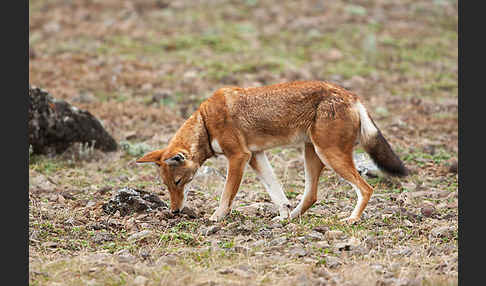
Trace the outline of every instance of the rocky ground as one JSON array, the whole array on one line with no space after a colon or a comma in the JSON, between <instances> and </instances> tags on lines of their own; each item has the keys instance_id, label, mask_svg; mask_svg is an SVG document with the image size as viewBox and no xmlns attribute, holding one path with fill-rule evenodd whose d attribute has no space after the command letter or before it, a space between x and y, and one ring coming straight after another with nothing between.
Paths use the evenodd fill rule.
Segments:
<instances>
[{"instance_id":1,"label":"rocky ground","mask_svg":"<svg viewBox=\"0 0 486 286\"><path fill-rule=\"evenodd\" d=\"M95 115L119 143L119 151L105 153L78 143L59 156L31 155L29 165L29 281L34 285L457 285L457 214L458 181L457 176L457 1L336 1L323 4L319 1L217 1L83 1L29 1L29 84L44 88L51 94ZM387 139L412 172L408 178L396 180L372 171L363 176L376 189L360 222L352 226L340 223L341 218L349 216L357 199L351 187L327 168L320 177L318 202L300 218L290 221L272 222L277 213L253 171L248 168L230 216L222 222L212 223L207 220L216 208L226 172L226 160L222 157L209 159L189 187L188 207L177 217L166 210L169 197L153 166L137 165L133 162L145 152L165 146L180 125L202 101L218 88L225 85L253 86L303 79L323 79L338 83L360 95ZM276 148L266 153L294 207L298 202L304 187L302 148ZM129 194L141 193L119 210L114 201L123 189ZM369 166L361 149L356 149L358 166ZM138 212L127 211L134 205Z\"/></svg>"}]
</instances>

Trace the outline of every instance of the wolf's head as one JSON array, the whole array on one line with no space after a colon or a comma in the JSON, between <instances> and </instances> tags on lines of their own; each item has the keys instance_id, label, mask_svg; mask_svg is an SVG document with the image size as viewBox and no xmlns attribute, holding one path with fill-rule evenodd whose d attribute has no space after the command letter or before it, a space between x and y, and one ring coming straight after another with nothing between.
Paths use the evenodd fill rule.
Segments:
<instances>
[{"instance_id":1,"label":"wolf's head","mask_svg":"<svg viewBox=\"0 0 486 286\"><path fill-rule=\"evenodd\" d=\"M188 151L182 149L176 150L170 150L169 147L151 152L138 159L136 163L154 163L159 166L159 172L162 180L169 190L170 198L170 208L173 213L177 213L183 209L186 198L186 194L184 190L185 185L193 179L194 175L199 167L198 163L191 160Z\"/></svg>"}]
</instances>

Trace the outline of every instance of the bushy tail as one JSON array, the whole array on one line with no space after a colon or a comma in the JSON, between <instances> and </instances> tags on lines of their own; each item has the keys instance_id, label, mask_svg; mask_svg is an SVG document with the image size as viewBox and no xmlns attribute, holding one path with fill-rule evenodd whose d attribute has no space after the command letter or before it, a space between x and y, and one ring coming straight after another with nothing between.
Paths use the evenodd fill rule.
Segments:
<instances>
[{"instance_id":1,"label":"bushy tail","mask_svg":"<svg viewBox=\"0 0 486 286\"><path fill-rule=\"evenodd\" d=\"M359 136L361 145L370 156L379 169L391 176L404 177L410 173L398 156L394 152L389 144L385 139L371 118L363 105L358 100L357 104L361 124L360 134Z\"/></svg>"}]
</instances>

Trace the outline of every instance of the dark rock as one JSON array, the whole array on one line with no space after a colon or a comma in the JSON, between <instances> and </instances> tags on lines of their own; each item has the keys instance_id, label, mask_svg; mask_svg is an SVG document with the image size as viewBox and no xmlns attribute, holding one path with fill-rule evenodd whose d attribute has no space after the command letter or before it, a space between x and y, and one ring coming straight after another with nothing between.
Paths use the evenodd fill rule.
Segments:
<instances>
[{"instance_id":1,"label":"dark rock","mask_svg":"<svg viewBox=\"0 0 486 286\"><path fill-rule=\"evenodd\" d=\"M150 211L159 208L168 208L167 204L160 200L157 195L141 190L137 190L130 188L124 188L117 191L112 197L109 202L102 205L104 212L108 214L113 214L117 211L119 211L121 216L124 216L132 214L136 212L146 211Z\"/></svg>"},{"instance_id":2,"label":"dark rock","mask_svg":"<svg viewBox=\"0 0 486 286\"><path fill-rule=\"evenodd\" d=\"M55 99L45 91L39 88L29 86L28 134L29 138L29 143L32 147L33 154L48 154L53 152L59 154L67 150L72 144L77 142L81 143L94 144L94 147L103 151L115 151L118 147L116 142L113 138L103 127L99 120L92 115L87 111L81 110L64 101Z\"/></svg>"}]
</instances>

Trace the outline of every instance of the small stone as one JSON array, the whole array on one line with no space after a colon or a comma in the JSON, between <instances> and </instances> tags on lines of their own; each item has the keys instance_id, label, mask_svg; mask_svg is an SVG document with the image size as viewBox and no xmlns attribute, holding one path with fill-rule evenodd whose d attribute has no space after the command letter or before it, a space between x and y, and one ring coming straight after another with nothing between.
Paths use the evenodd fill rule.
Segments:
<instances>
[{"instance_id":1,"label":"small stone","mask_svg":"<svg viewBox=\"0 0 486 286\"><path fill-rule=\"evenodd\" d=\"M313 230L321 233L324 234L328 231L329 231L329 228L325 226L316 226L318 227L314 227Z\"/></svg>"},{"instance_id":2,"label":"small stone","mask_svg":"<svg viewBox=\"0 0 486 286\"><path fill-rule=\"evenodd\" d=\"M327 267L329 268L333 268L337 267L343 263L336 257L332 256L325 256L325 262Z\"/></svg>"},{"instance_id":3,"label":"small stone","mask_svg":"<svg viewBox=\"0 0 486 286\"><path fill-rule=\"evenodd\" d=\"M251 268L250 266L246 265L242 264L244 265L240 265L236 266L233 270L233 273L237 275L245 278L249 278L253 276L254 272Z\"/></svg>"},{"instance_id":4,"label":"small stone","mask_svg":"<svg viewBox=\"0 0 486 286\"><path fill-rule=\"evenodd\" d=\"M333 245L333 246L336 250L337 251L349 251L350 249L350 245L348 243L344 242L339 242Z\"/></svg>"},{"instance_id":5,"label":"small stone","mask_svg":"<svg viewBox=\"0 0 486 286\"><path fill-rule=\"evenodd\" d=\"M123 263L133 263L136 261L136 257L130 254L130 253L127 249L123 249L117 253L117 258L118 262Z\"/></svg>"},{"instance_id":6,"label":"small stone","mask_svg":"<svg viewBox=\"0 0 486 286\"><path fill-rule=\"evenodd\" d=\"M322 277L327 279L331 277L331 275L326 269L322 267L323 268L319 268L315 270L314 269L315 274L319 277Z\"/></svg>"},{"instance_id":7,"label":"small stone","mask_svg":"<svg viewBox=\"0 0 486 286\"><path fill-rule=\"evenodd\" d=\"M453 228L451 227L445 226L443 227L438 227L431 230L430 235L432 238L439 237L447 237L451 236L453 232Z\"/></svg>"},{"instance_id":8,"label":"small stone","mask_svg":"<svg viewBox=\"0 0 486 286\"><path fill-rule=\"evenodd\" d=\"M244 278L248 278L252 277L251 273L245 271L240 269L235 269L234 268L233 273Z\"/></svg>"},{"instance_id":9,"label":"small stone","mask_svg":"<svg viewBox=\"0 0 486 286\"><path fill-rule=\"evenodd\" d=\"M222 269L221 269L217 271L219 274L224 274L222 275L233 273L233 270L230 268L224 268Z\"/></svg>"},{"instance_id":10,"label":"small stone","mask_svg":"<svg viewBox=\"0 0 486 286\"><path fill-rule=\"evenodd\" d=\"M140 253L140 256L144 259L149 259L151 255L150 252L150 250L144 249L145 250L140 250L139 255Z\"/></svg>"},{"instance_id":11,"label":"small stone","mask_svg":"<svg viewBox=\"0 0 486 286\"><path fill-rule=\"evenodd\" d=\"M43 247L50 248L57 248L58 246L59 245L55 242L46 242L42 244Z\"/></svg>"},{"instance_id":12,"label":"small stone","mask_svg":"<svg viewBox=\"0 0 486 286\"><path fill-rule=\"evenodd\" d=\"M325 235L327 239L337 239L343 237L344 234L343 231L337 230L330 230L332 231L328 231Z\"/></svg>"},{"instance_id":13,"label":"small stone","mask_svg":"<svg viewBox=\"0 0 486 286\"><path fill-rule=\"evenodd\" d=\"M410 256L412 253L413 252L411 248L407 247L401 247L403 248L391 250L389 251L390 255L395 256L403 257L408 256Z\"/></svg>"},{"instance_id":14,"label":"small stone","mask_svg":"<svg viewBox=\"0 0 486 286\"><path fill-rule=\"evenodd\" d=\"M447 203L447 208L452 209L458 208L458 202L457 200L452 202L448 204Z\"/></svg>"},{"instance_id":15,"label":"small stone","mask_svg":"<svg viewBox=\"0 0 486 286\"><path fill-rule=\"evenodd\" d=\"M215 225L210 227L204 232L205 237L206 236L208 236L214 234L220 230L222 228L218 225Z\"/></svg>"},{"instance_id":16,"label":"small stone","mask_svg":"<svg viewBox=\"0 0 486 286\"><path fill-rule=\"evenodd\" d=\"M297 237L297 240L303 243L306 243L307 239L306 237Z\"/></svg>"},{"instance_id":17,"label":"small stone","mask_svg":"<svg viewBox=\"0 0 486 286\"><path fill-rule=\"evenodd\" d=\"M269 226L267 227L270 229L281 228L284 226L280 223L275 223Z\"/></svg>"},{"instance_id":18,"label":"small stone","mask_svg":"<svg viewBox=\"0 0 486 286\"><path fill-rule=\"evenodd\" d=\"M307 251L304 248L300 247L296 247L294 248L289 251L292 256L301 257L302 257L306 255L307 255Z\"/></svg>"},{"instance_id":19,"label":"small stone","mask_svg":"<svg viewBox=\"0 0 486 286\"><path fill-rule=\"evenodd\" d=\"M392 263L391 263L389 267L390 271L394 272L398 272L399 271L401 267L400 263L394 262Z\"/></svg>"},{"instance_id":20,"label":"small stone","mask_svg":"<svg viewBox=\"0 0 486 286\"><path fill-rule=\"evenodd\" d=\"M86 207L92 207L96 205L96 202L92 200L91 200L87 202Z\"/></svg>"},{"instance_id":21,"label":"small stone","mask_svg":"<svg viewBox=\"0 0 486 286\"><path fill-rule=\"evenodd\" d=\"M64 204L65 203L65 199L64 196L60 195L58 195L57 200L59 203Z\"/></svg>"},{"instance_id":22,"label":"small stone","mask_svg":"<svg viewBox=\"0 0 486 286\"><path fill-rule=\"evenodd\" d=\"M177 259L173 257L169 256L164 256L166 257L161 257L157 262L157 264L166 264L172 266L178 265L177 264Z\"/></svg>"},{"instance_id":23,"label":"small stone","mask_svg":"<svg viewBox=\"0 0 486 286\"><path fill-rule=\"evenodd\" d=\"M359 239L355 237L352 237L348 239L347 243L352 247L356 247L360 245L361 243L360 239Z\"/></svg>"},{"instance_id":24,"label":"small stone","mask_svg":"<svg viewBox=\"0 0 486 286\"><path fill-rule=\"evenodd\" d=\"M421 210L421 214L425 217L431 217L434 213L435 212L435 208L433 206L429 205L422 207Z\"/></svg>"},{"instance_id":25,"label":"small stone","mask_svg":"<svg viewBox=\"0 0 486 286\"><path fill-rule=\"evenodd\" d=\"M385 269L383 265L379 264L375 264L371 265L371 267L375 272L377 274L383 274L385 271Z\"/></svg>"},{"instance_id":26,"label":"small stone","mask_svg":"<svg viewBox=\"0 0 486 286\"><path fill-rule=\"evenodd\" d=\"M111 241L114 239L114 235L110 234L112 233L104 232L98 232L93 236L92 241L98 244L99 244L106 241Z\"/></svg>"},{"instance_id":27,"label":"small stone","mask_svg":"<svg viewBox=\"0 0 486 286\"><path fill-rule=\"evenodd\" d=\"M316 231L313 231L306 236L314 240L322 240L326 237L321 233Z\"/></svg>"},{"instance_id":28,"label":"small stone","mask_svg":"<svg viewBox=\"0 0 486 286\"><path fill-rule=\"evenodd\" d=\"M264 246L265 242L265 240L259 240L255 241L253 244L252 242L252 247L255 248L259 247Z\"/></svg>"},{"instance_id":29,"label":"small stone","mask_svg":"<svg viewBox=\"0 0 486 286\"><path fill-rule=\"evenodd\" d=\"M409 227L413 227L414 226L412 222L408 220L405 219L403 222L405 226Z\"/></svg>"},{"instance_id":30,"label":"small stone","mask_svg":"<svg viewBox=\"0 0 486 286\"><path fill-rule=\"evenodd\" d=\"M129 236L128 240L139 240L148 237L151 233L152 235L152 231L148 230L144 230L133 234Z\"/></svg>"},{"instance_id":31,"label":"small stone","mask_svg":"<svg viewBox=\"0 0 486 286\"><path fill-rule=\"evenodd\" d=\"M137 275L133 281L133 284L139 286L143 286L147 284L148 280L146 277L139 275L138 277Z\"/></svg>"},{"instance_id":32,"label":"small stone","mask_svg":"<svg viewBox=\"0 0 486 286\"><path fill-rule=\"evenodd\" d=\"M370 249L375 247L379 244L378 243L377 239L373 236L368 236L364 241L365 245L369 248L370 248Z\"/></svg>"},{"instance_id":33,"label":"small stone","mask_svg":"<svg viewBox=\"0 0 486 286\"><path fill-rule=\"evenodd\" d=\"M248 253L250 250L250 248L243 246L239 245L234 247L235 252L240 253Z\"/></svg>"},{"instance_id":34,"label":"small stone","mask_svg":"<svg viewBox=\"0 0 486 286\"><path fill-rule=\"evenodd\" d=\"M313 281L309 278L307 274L300 274L298 277L294 278L292 285L305 286L309 286L313 285Z\"/></svg>"},{"instance_id":35,"label":"small stone","mask_svg":"<svg viewBox=\"0 0 486 286\"><path fill-rule=\"evenodd\" d=\"M329 243L326 241L319 241L315 243L315 246L318 248L325 249L330 247Z\"/></svg>"},{"instance_id":36,"label":"small stone","mask_svg":"<svg viewBox=\"0 0 486 286\"><path fill-rule=\"evenodd\" d=\"M273 239L273 240L269 242L269 246L277 246L282 245L287 242L287 238L283 237L278 237L280 238Z\"/></svg>"}]
</instances>

